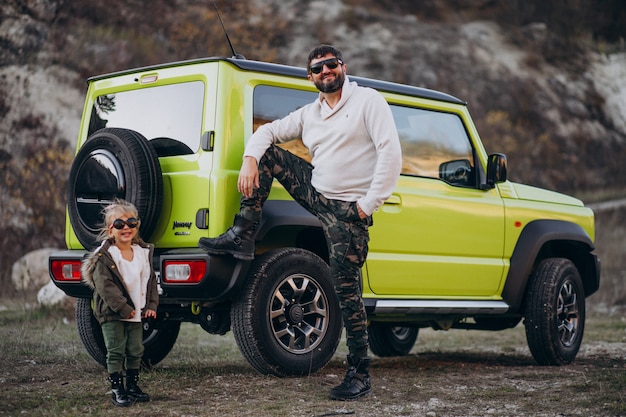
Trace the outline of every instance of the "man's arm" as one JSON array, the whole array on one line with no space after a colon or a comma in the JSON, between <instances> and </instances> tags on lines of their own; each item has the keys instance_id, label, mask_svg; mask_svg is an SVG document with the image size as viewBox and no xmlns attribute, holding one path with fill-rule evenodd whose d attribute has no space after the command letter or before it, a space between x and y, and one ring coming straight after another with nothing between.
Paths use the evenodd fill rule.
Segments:
<instances>
[{"instance_id":1,"label":"man's arm","mask_svg":"<svg viewBox=\"0 0 626 417\"><path fill-rule=\"evenodd\" d=\"M254 189L259 188L258 162L256 158L252 156L244 156L238 179L238 190L244 197L248 198L252 196Z\"/></svg>"},{"instance_id":2,"label":"man's arm","mask_svg":"<svg viewBox=\"0 0 626 417\"><path fill-rule=\"evenodd\" d=\"M282 142L302 137L302 116L303 107L281 119L260 126L253 134L250 138L244 151L243 160L238 179L238 190L246 198L251 196L255 188L259 187L258 163L267 150L273 143Z\"/></svg>"},{"instance_id":3,"label":"man's arm","mask_svg":"<svg viewBox=\"0 0 626 417\"><path fill-rule=\"evenodd\" d=\"M402 152L392 112L387 101L377 92L377 97L372 97L366 111L366 119L367 127L377 152L377 160L374 170L374 176L367 194L356 203L365 214L370 215L390 196L394 189L401 171L402 161Z\"/></svg>"}]
</instances>

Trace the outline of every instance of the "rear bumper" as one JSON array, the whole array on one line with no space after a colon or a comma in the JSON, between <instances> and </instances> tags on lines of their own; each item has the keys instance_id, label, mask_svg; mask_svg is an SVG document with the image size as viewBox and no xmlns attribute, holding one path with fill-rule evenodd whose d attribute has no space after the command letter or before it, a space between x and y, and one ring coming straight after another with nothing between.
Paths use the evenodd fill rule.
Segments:
<instances>
[{"instance_id":1,"label":"rear bumper","mask_svg":"<svg viewBox=\"0 0 626 417\"><path fill-rule=\"evenodd\" d=\"M201 301L222 301L233 297L244 283L250 262L237 260L229 256L212 256L197 248L164 251L160 253L155 252L154 267L159 279L160 295L171 299ZM74 263L74 267L84 259L88 252L83 250L68 250L54 253L49 258L49 273L54 284L69 296L80 298L92 298L92 291L78 275L73 279L59 276L57 267L56 277L52 265L62 263ZM205 266L204 274L198 282L193 283L169 281L163 274L166 264L171 261L179 262L192 261L201 261Z\"/></svg>"},{"instance_id":2,"label":"rear bumper","mask_svg":"<svg viewBox=\"0 0 626 417\"><path fill-rule=\"evenodd\" d=\"M159 260L159 269L161 273L160 285L164 294L171 298L185 300L222 301L233 297L236 292L241 288L246 277L250 262L238 260L230 256L216 256L210 255L200 249L182 249L169 251L160 255ZM202 278L198 283L175 282L170 280L165 275L168 262L179 262L183 261L203 261L206 267Z\"/></svg>"},{"instance_id":3,"label":"rear bumper","mask_svg":"<svg viewBox=\"0 0 626 417\"><path fill-rule=\"evenodd\" d=\"M66 250L68 251L56 252L49 257L49 272L52 282L69 296L79 298L92 298L92 292L91 288L84 284L80 278L74 279L58 279L53 271L53 265L57 262L69 263L73 262L80 263L89 252L82 250Z\"/></svg>"}]
</instances>

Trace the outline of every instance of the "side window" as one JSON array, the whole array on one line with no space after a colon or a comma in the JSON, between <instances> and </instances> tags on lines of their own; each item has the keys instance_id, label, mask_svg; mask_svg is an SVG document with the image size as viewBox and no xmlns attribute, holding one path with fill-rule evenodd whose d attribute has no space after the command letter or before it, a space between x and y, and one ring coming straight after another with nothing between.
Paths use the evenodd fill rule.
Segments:
<instances>
[{"instance_id":1,"label":"side window","mask_svg":"<svg viewBox=\"0 0 626 417\"><path fill-rule=\"evenodd\" d=\"M281 87L276 87L263 85L259 85L254 89L253 98L253 132L261 125L282 118L301 107L312 102L318 97L318 93Z\"/></svg>"},{"instance_id":2,"label":"side window","mask_svg":"<svg viewBox=\"0 0 626 417\"><path fill-rule=\"evenodd\" d=\"M319 96L316 92L279 87L260 85L254 89L253 98L253 131L256 131L258 127L266 123L279 119L300 108L314 101ZM278 145L303 159L310 161L311 158L307 148L303 145L301 140L298 139Z\"/></svg>"},{"instance_id":3,"label":"side window","mask_svg":"<svg viewBox=\"0 0 626 417\"><path fill-rule=\"evenodd\" d=\"M160 156L169 156L195 153L199 148L202 129L202 117L204 98L204 83L196 81L120 92L97 97L92 109L89 130L89 135L98 130L105 127L110 127L129 129L139 132L148 139Z\"/></svg>"},{"instance_id":4,"label":"side window","mask_svg":"<svg viewBox=\"0 0 626 417\"><path fill-rule=\"evenodd\" d=\"M467 134L460 117L454 114L401 106L397 105L390 105L399 134L403 155L403 161L402 174L440 179L454 185L463 186L476 186L476 175L472 148Z\"/></svg>"}]
</instances>

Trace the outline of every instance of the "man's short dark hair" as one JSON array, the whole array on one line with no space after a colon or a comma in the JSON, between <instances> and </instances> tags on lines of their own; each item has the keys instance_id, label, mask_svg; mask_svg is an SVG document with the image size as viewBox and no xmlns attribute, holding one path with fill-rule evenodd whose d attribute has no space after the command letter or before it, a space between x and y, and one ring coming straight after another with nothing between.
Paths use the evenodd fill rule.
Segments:
<instances>
[{"instance_id":1,"label":"man's short dark hair","mask_svg":"<svg viewBox=\"0 0 626 417\"><path fill-rule=\"evenodd\" d=\"M308 57L307 68L309 67L312 60L318 58L322 57L328 54L332 54L333 55L340 60L343 61L342 55L341 51L337 49L331 45L319 45L311 51Z\"/></svg>"}]
</instances>

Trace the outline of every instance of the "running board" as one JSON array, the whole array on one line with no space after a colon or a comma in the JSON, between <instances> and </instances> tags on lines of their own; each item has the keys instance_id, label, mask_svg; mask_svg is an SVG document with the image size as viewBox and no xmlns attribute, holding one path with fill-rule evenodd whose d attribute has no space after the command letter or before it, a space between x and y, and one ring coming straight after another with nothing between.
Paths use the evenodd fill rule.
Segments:
<instances>
[{"instance_id":1,"label":"running board","mask_svg":"<svg viewBox=\"0 0 626 417\"><path fill-rule=\"evenodd\" d=\"M504 314L510 309L509 305L502 301L469 301L465 300L461 301L445 300L388 300L366 299L364 301L368 314L395 314L418 315L460 315L464 316L483 315L499 315Z\"/></svg>"}]
</instances>

